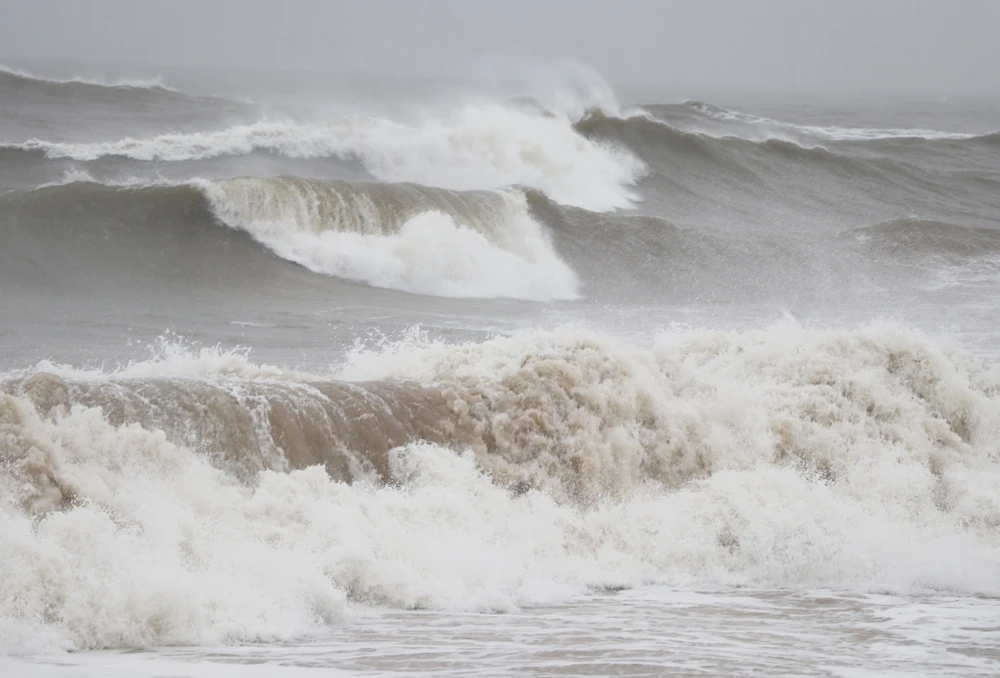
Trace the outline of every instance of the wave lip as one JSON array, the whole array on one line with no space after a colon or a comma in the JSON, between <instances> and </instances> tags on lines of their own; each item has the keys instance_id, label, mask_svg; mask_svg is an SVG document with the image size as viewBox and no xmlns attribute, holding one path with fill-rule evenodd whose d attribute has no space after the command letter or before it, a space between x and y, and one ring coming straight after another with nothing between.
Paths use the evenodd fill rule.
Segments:
<instances>
[{"instance_id":1,"label":"wave lip","mask_svg":"<svg viewBox=\"0 0 1000 678\"><path fill-rule=\"evenodd\" d=\"M293 178L271 179L244 178L193 183L206 197L215 216L226 225L244 231L282 257L316 272L407 292L452 297L509 297L539 301L577 298L577 282L574 272L560 259L540 225L531 218L524 195L515 190L462 193L404 184L357 184L313 181Z\"/></svg>"}]
</instances>

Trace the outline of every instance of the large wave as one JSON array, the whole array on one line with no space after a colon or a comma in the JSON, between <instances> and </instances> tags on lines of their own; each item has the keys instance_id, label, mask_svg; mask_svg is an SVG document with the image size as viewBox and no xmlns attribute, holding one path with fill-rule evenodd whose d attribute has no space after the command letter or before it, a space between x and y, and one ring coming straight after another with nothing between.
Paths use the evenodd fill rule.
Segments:
<instances>
[{"instance_id":1,"label":"large wave","mask_svg":"<svg viewBox=\"0 0 1000 678\"><path fill-rule=\"evenodd\" d=\"M996 594L1000 537L1000 376L995 369L902 327L878 324L851 331L809 330L787 322L758 332L679 330L664 334L647 350L580 332L531 333L474 344L447 345L418 339L354 353L332 378L290 373L212 351L132 365L110 374L46 365L4 378L0 403L0 487L9 500L0 504L0 634L7 649L116 647L292 638L337 621L350 603L412 608L502 610L566 598L589 588L643 584L833 587L866 590L944 589Z\"/></svg>"}]
</instances>

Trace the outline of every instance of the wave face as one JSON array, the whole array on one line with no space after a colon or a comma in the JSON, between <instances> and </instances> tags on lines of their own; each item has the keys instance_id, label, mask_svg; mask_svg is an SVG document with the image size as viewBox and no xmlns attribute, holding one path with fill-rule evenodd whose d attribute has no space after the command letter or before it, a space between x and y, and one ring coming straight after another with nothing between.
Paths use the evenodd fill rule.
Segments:
<instances>
[{"instance_id":1,"label":"wave face","mask_svg":"<svg viewBox=\"0 0 1000 678\"><path fill-rule=\"evenodd\" d=\"M45 365L6 377L0 399L0 484L9 500L0 508L4 637L81 648L258 641L294 637L339 620L351 600L405 608L500 610L556 599L581 589L658 582L787 587L935 588L992 593L1000 571L992 554L1000 543L1000 464L994 447L1000 424L1000 381L995 370L900 327L877 325L846 332L807 330L787 324L745 333L687 330L661 335L650 350L633 349L602 336L574 333L531 333L479 343L449 345L417 340L354 353L333 379L288 372L217 352L185 353L103 374Z\"/></svg>"}]
</instances>

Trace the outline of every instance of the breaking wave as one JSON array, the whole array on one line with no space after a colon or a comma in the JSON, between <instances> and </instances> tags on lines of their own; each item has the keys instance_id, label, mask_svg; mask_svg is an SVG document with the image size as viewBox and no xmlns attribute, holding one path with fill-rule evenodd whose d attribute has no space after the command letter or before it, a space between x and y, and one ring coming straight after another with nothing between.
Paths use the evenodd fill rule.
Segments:
<instances>
[{"instance_id":1,"label":"breaking wave","mask_svg":"<svg viewBox=\"0 0 1000 678\"><path fill-rule=\"evenodd\" d=\"M765 331L671 330L645 350L586 332L538 332L452 346L420 339L357 351L330 377L295 374L215 351L171 355L109 373L46 365L4 377L0 399L0 486L8 500L0 504L0 626L7 649L29 646L88 648L288 639L340 620L349 603L409 608L503 610L567 598L586 589L649 583L902 590L929 588L996 594L1000 537L1000 371L905 328L880 323L851 331L809 330L786 321Z\"/></svg>"},{"instance_id":2,"label":"breaking wave","mask_svg":"<svg viewBox=\"0 0 1000 678\"><path fill-rule=\"evenodd\" d=\"M468 105L442 118L428 118L412 124L385 118L359 116L322 124L263 122L216 131L187 134L167 134L149 138L100 143L61 143L39 140L4 144L4 148L43 152L49 157L91 161L110 155L145 161L183 161L267 151L295 158L337 157L360 160L372 175L382 181L412 182L458 190L488 189L519 185L540 189L559 202L598 211L630 206L637 198L631 187L643 174L645 165L630 152L619 146L587 139L576 131L568 118L529 108L494 105Z\"/></svg>"}]
</instances>

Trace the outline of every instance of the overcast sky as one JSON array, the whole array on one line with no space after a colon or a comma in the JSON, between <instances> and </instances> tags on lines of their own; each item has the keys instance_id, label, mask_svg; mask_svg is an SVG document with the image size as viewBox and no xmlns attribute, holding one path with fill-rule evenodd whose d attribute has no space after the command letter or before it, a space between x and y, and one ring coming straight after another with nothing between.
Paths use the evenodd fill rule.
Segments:
<instances>
[{"instance_id":1,"label":"overcast sky","mask_svg":"<svg viewBox=\"0 0 1000 678\"><path fill-rule=\"evenodd\" d=\"M435 75L496 54L526 58L570 57L587 63L617 82L745 89L1000 91L1000 0L324 0L0 0L0 58L147 65L208 66Z\"/></svg>"}]
</instances>

